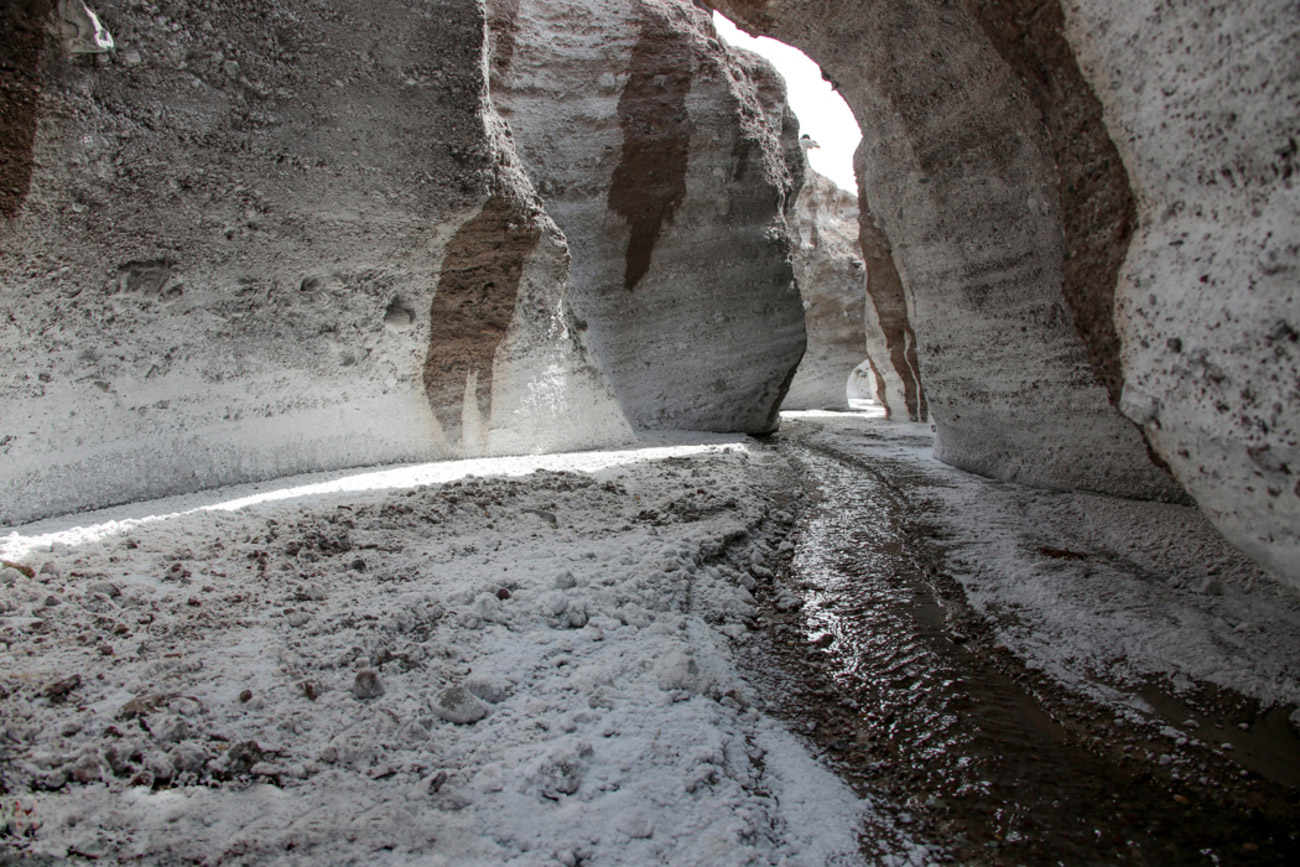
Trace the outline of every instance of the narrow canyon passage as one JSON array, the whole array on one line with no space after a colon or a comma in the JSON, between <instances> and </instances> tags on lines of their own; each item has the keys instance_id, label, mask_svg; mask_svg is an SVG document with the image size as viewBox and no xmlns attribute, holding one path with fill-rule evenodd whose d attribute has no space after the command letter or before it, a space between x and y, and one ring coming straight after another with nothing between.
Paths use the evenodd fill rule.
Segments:
<instances>
[{"instance_id":1,"label":"narrow canyon passage","mask_svg":"<svg viewBox=\"0 0 1300 867\"><path fill-rule=\"evenodd\" d=\"M1058 864L1300 864L1300 55L1300 2L1062 0L421 0L417 2L0 0L0 861L464 867L817 867ZM841 171L818 174L821 109L797 107L798 79L728 37L714 15L805 52L813 82L843 104L857 147ZM879 412L847 411L845 379L877 397Z\"/></svg>"},{"instance_id":2,"label":"narrow canyon passage","mask_svg":"<svg viewBox=\"0 0 1300 867\"><path fill-rule=\"evenodd\" d=\"M786 420L775 444L815 493L766 622L770 649L794 676L782 708L796 730L806 729L835 766L864 793L888 794L900 811L894 818L962 864L1229 864L1296 863L1300 853L1295 831L1298 741L1284 708L1265 709L1230 691L1189 689L1178 699L1150 678L1130 697L1131 684L1106 684L1109 702L1082 696L1024 663L1001 642L1006 615L986 618L973 609L947 561L955 534L926 506L926 490L966 485L959 472L924 465L930 437L922 425L899 431L865 420L822 418ZM1101 559L1109 554L1095 545L1081 551L1043 547L1050 559ZM884 857L889 836L881 827L867 833L867 857ZM1029 545L1037 526L1007 527ZM1085 635L1097 625L1081 619L1076 630ZM853 448L854 440L875 446L869 454ZM1068 656L1062 665L1084 668Z\"/></svg>"}]
</instances>

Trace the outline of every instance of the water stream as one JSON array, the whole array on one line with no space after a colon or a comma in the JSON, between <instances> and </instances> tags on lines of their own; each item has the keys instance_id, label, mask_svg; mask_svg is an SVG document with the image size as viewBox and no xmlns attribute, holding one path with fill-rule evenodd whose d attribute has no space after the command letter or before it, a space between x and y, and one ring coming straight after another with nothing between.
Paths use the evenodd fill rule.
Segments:
<instances>
[{"instance_id":1,"label":"water stream","mask_svg":"<svg viewBox=\"0 0 1300 867\"><path fill-rule=\"evenodd\" d=\"M786 656L815 663L822 686L806 692L834 710L823 717L820 742L850 779L885 791L911 807L906 819L944 842L949 859L968 864L1300 864L1300 845L1292 827L1277 820L1278 810L1243 808L1243 799L1183 794L1124 755L1124 737L1141 747L1131 733L1113 732L1113 745L1097 740L1096 729L1109 724L1106 712L1065 713L1049 702L1011 658L976 649L953 624L964 603L959 586L942 574L942 552L906 499L906 486L935 482L873 467L784 435L775 446L798 466L819 497L798 538L788 580L804 600L802 610L775 625L786 633ZM1269 782L1274 796L1295 800L1295 788ZM1278 749L1294 750L1295 733L1283 725L1286 740Z\"/></svg>"}]
</instances>

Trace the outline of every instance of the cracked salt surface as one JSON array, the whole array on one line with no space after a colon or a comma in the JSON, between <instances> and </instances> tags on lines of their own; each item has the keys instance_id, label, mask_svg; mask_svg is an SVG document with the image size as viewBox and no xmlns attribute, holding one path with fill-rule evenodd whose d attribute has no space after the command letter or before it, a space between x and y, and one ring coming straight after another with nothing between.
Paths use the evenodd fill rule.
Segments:
<instances>
[{"instance_id":1,"label":"cracked salt surface","mask_svg":"<svg viewBox=\"0 0 1300 867\"><path fill-rule=\"evenodd\" d=\"M745 642L754 600L740 581L794 521L774 506L770 455L748 439L697 438L629 451L487 460L323 475L130 506L18 528L0 543L0 556L34 568L34 578L9 568L0 573L0 784L8 794L0 850L19 854L216 863L825 865L860 863L858 832L872 809L813 758L804 744L754 707L765 705L733 667L733 642ZM906 843L887 862L925 864L925 849Z\"/></svg>"}]
</instances>

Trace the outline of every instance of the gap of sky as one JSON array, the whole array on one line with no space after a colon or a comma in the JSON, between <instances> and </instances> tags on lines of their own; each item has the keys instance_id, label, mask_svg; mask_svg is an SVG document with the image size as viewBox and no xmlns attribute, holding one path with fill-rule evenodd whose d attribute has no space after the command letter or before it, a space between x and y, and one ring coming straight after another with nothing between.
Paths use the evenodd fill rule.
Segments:
<instances>
[{"instance_id":1,"label":"gap of sky","mask_svg":"<svg viewBox=\"0 0 1300 867\"><path fill-rule=\"evenodd\" d=\"M839 186L856 194L857 188L852 164L853 154L861 138L861 132L851 111L843 99L822 76L820 66L796 48L767 37L753 37L740 30L729 19L714 11L714 24L721 38L733 46L754 51L770 61L786 81L789 104L799 119L801 134L807 133L821 147L808 151L809 162L814 170L829 178Z\"/></svg>"}]
</instances>

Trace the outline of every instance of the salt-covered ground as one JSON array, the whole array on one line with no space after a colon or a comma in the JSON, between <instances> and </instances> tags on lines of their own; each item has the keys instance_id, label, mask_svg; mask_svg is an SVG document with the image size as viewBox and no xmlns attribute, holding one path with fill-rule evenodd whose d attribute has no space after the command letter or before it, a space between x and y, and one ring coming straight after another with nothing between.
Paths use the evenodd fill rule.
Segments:
<instances>
[{"instance_id":1,"label":"salt-covered ground","mask_svg":"<svg viewBox=\"0 0 1300 867\"><path fill-rule=\"evenodd\" d=\"M249 863L817 865L857 863L864 804L780 725L752 707L758 698L733 667L732 642L745 641L755 601L745 588L795 517L775 505L777 459L751 441L707 438L628 451L440 464L293 480L127 507L20 528L2 541L0 556L23 567L0 570L0 775L7 811L0 852L165 862Z\"/></svg>"},{"instance_id":2,"label":"salt-covered ground","mask_svg":"<svg viewBox=\"0 0 1300 867\"><path fill-rule=\"evenodd\" d=\"M790 412L786 429L801 441L862 462L886 483L903 474L910 509L921 518L943 554L943 568L960 584L971 607L993 625L999 639L1022 660L1067 687L1135 719L1151 710L1128 689L1157 679L1180 691L1205 683L1228 688L1268 706L1300 705L1300 598L1226 542L1195 507L1137 501L1082 492L1056 492L988 480L945 465L933 457L929 425L883 423L874 409L862 413Z\"/></svg>"},{"instance_id":3,"label":"salt-covered ground","mask_svg":"<svg viewBox=\"0 0 1300 867\"><path fill-rule=\"evenodd\" d=\"M862 828L889 838L881 863L927 863L929 850L820 764L810 746L765 711L791 703L746 679L762 652L756 606L797 604L797 581L783 585L808 484L773 445L707 435L664 439L627 451L459 462L317 475L44 521L1 537L0 626L0 858L89 857L107 861L242 863L817 865L862 863ZM878 479L898 478L944 549L944 566L1008 650L1061 685L1124 714L1145 715L1137 686L1156 676L1177 687L1216 683L1268 704L1300 700L1300 604L1222 542L1194 510L996 484L935 462L924 426L888 425L868 412L794 414L781 436L857 460Z\"/></svg>"}]
</instances>

